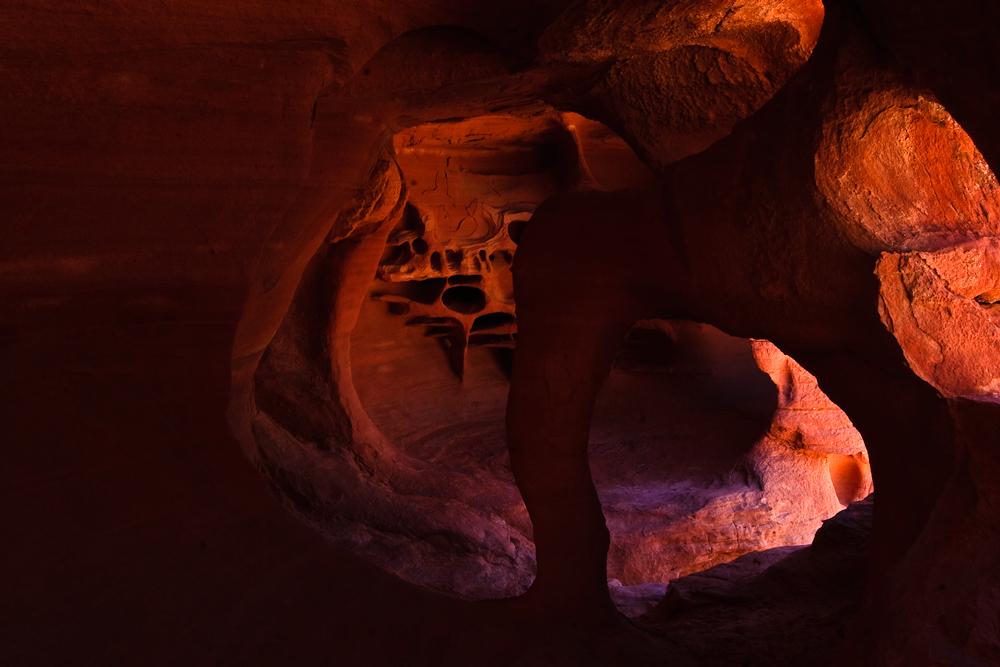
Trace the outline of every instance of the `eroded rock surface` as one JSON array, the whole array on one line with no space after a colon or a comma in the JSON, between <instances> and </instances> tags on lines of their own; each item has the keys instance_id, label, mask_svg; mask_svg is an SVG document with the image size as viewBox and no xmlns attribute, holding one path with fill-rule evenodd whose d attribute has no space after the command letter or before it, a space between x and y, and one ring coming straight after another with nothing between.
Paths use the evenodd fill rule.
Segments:
<instances>
[{"instance_id":1,"label":"eroded rock surface","mask_svg":"<svg viewBox=\"0 0 1000 667\"><path fill-rule=\"evenodd\" d=\"M387 236L404 214L405 191L393 160L384 159L349 211L355 228L375 227L375 233L331 237L310 264L290 310L255 375L255 403L260 407L252 426L257 447L256 462L280 497L297 513L337 544L360 551L388 570L433 588L475 598L517 594L529 584L533 562L529 526L516 491L509 484L486 477L479 479L407 457L388 442L368 418L351 382L350 340L375 264L383 252Z\"/></svg>"},{"instance_id":2,"label":"eroded rock surface","mask_svg":"<svg viewBox=\"0 0 1000 667\"><path fill-rule=\"evenodd\" d=\"M604 126L572 113L562 114L551 110L528 117L496 115L456 122L422 125L402 132L394 137L394 151L406 178L409 191L406 214L388 238L386 251L379 263L377 277L386 284L375 297L393 304L392 313L407 317L407 325L425 327L428 335L441 338L458 378L464 377L468 345L513 349L516 323L511 267L520 233L538 205L557 191L578 186L582 177L592 186L614 189L652 185L656 180L625 143Z\"/></svg>"},{"instance_id":3,"label":"eroded rock surface","mask_svg":"<svg viewBox=\"0 0 1000 667\"><path fill-rule=\"evenodd\" d=\"M868 496L874 490L868 453L861 436L845 413L820 390L816 378L794 360L766 341L753 341L754 355L759 366L771 377L778 389L778 406L770 428L760 446L762 450L777 446L795 453L813 462L809 467L823 468L823 459L839 504L844 506ZM834 507L825 484L816 483L816 493L808 494L816 501ZM772 482L775 488L786 488L793 485L776 479ZM775 474L767 461L761 461L768 474Z\"/></svg>"},{"instance_id":4,"label":"eroded rock surface","mask_svg":"<svg viewBox=\"0 0 1000 667\"><path fill-rule=\"evenodd\" d=\"M856 502L825 522L811 545L803 548L786 547L748 554L736 560L672 582L660 604L637 622L680 639L698 662L723 666L763 665L788 666L836 664L838 648L859 607L863 594L869 536L872 524L872 498Z\"/></svg>"},{"instance_id":5,"label":"eroded rock surface","mask_svg":"<svg viewBox=\"0 0 1000 667\"><path fill-rule=\"evenodd\" d=\"M947 396L1000 396L1000 250L996 236L931 252L886 253L879 262L877 272L882 285L879 304L883 322L899 341L908 363L916 374Z\"/></svg>"},{"instance_id":6,"label":"eroded rock surface","mask_svg":"<svg viewBox=\"0 0 1000 667\"><path fill-rule=\"evenodd\" d=\"M820 391L814 377L768 341L753 341L752 348L757 365L771 376L778 390L777 408L765 433L727 472L718 475L708 484L687 480L670 483L614 484L613 488L603 489L599 474L597 481L612 538L608 574L626 585L668 581L734 558L744 553L791 545L808 545L821 522L872 491L871 471L864 442L845 414ZM676 338L692 327L675 322Z\"/></svg>"}]
</instances>

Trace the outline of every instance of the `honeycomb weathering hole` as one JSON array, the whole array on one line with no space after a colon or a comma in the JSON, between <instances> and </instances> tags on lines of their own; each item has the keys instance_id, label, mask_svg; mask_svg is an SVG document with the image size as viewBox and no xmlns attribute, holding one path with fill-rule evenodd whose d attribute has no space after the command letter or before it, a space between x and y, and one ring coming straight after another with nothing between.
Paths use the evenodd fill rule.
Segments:
<instances>
[{"instance_id":1,"label":"honeycomb weathering hole","mask_svg":"<svg viewBox=\"0 0 1000 667\"><path fill-rule=\"evenodd\" d=\"M481 312L486 306L486 297L482 290L474 287L463 285L448 288L442 295L442 302L448 309L458 313L467 314L473 314Z\"/></svg>"},{"instance_id":2,"label":"honeycomb weathering hole","mask_svg":"<svg viewBox=\"0 0 1000 667\"><path fill-rule=\"evenodd\" d=\"M508 325L512 325L516 323L516 319L513 315L506 313L490 313L476 318L469 332L478 332Z\"/></svg>"},{"instance_id":3,"label":"honeycomb weathering hole","mask_svg":"<svg viewBox=\"0 0 1000 667\"><path fill-rule=\"evenodd\" d=\"M866 484L864 464L855 457L841 454L830 454L828 460L828 464L832 484L841 503L845 506L858 499L859 495L868 495L862 492Z\"/></svg>"}]
</instances>

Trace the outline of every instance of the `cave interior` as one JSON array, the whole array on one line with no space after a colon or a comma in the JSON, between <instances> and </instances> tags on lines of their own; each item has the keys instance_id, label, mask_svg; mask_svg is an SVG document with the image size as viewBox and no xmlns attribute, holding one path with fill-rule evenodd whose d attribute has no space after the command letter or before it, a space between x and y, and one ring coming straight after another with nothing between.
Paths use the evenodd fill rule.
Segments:
<instances>
[{"instance_id":1,"label":"cave interior","mask_svg":"<svg viewBox=\"0 0 1000 667\"><path fill-rule=\"evenodd\" d=\"M0 592L0 661L6 664L571 665L792 666L1000 666L1000 186L989 165L1000 164L1000 5L922 0L553 0L487 5L460 0L245 2L212 8L190 1L64 5L29 0L0 7L3 132L0 354L5 453L2 520L6 576Z\"/></svg>"}]
</instances>

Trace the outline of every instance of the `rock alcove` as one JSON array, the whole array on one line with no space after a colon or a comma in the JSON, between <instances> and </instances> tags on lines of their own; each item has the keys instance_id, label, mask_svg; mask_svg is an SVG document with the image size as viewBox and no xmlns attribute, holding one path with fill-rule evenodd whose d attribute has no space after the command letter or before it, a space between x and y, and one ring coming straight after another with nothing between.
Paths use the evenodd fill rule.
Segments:
<instances>
[{"instance_id":1,"label":"rock alcove","mask_svg":"<svg viewBox=\"0 0 1000 667\"><path fill-rule=\"evenodd\" d=\"M545 108L526 116L494 115L415 126L394 136L391 151L357 201L361 237L327 241L312 261L289 312L258 369L254 388L260 412L256 432L262 471L295 512L336 543L346 546L406 579L461 598L493 598L524 594L536 573L532 525L510 471L504 420L518 324L512 271L520 238L538 205L556 193L586 187L608 190L652 190L656 178L623 140L606 127L577 114ZM607 575L614 600L631 616L651 609L670 581L753 552L808 544L822 522L873 490L865 444L844 413L819 391L815 378L770 343L733 338L708 325L679 320L641 320L624 338L597 401L590 435L589 464L611 535ZM324 332L341 319L357 322L347 333L324 339ZM344 470L345 452L363 461L372 451L374 462ZM376 463L382 455L392 462L388 474ZM324 424L338 424L337 441Z\"/></svg>"}]
</instances>

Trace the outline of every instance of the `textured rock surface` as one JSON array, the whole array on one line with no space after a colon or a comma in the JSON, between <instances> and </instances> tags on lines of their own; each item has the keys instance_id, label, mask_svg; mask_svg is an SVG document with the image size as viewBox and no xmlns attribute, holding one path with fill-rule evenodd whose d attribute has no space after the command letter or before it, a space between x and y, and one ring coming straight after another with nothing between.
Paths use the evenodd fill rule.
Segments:
<instances>
[{"instance_id":1,"label":"textured rock surface","mask_svg":"<svg viewBox=\"0 0 1000 667\"><path fill-rule=\"evenodd\" d=\"M409 459L383 437L369 419L359 401L351 379L350 340L376 260L383 252L387 235L404 215L405 194L396 164L384 159L351 209L360 227L378 222L376 233L352 235L325 243L305 272L295 300L255 375L254 397L260 409L252 425L257 450L255 460L277 493L302 516L338 544L358 550L382 566L409 579L435 588L477 597L509 596L525 590L531 574L530 528L515 489L490 479L471 477Z\"/></svg>"},{"instance_id":2,"label":"textured rock surface","mask_svg":"<svg viewBox=\"0 0 1000 667\"><path fill-rule=\"evenodd\" d=\"M696 479L676 480L664 471L662 481L626 479L602 480L602 460L591 463L612 539L608 560L610 576L631 587L647 582L666 582L747 553L777 547L808 544L823 519L831 517L849 503L869 495L873 486L865 445L845 414L820 391L813 376L767 341L753 341L752 348L757 365L771 376L778 389L777 408L765 433L726 471L721 471L709 482ZM711 332L682 322L671 324L680 349L693 345L717 346L716 363L738 365L740 359L735 349L723 357L724 339L714 339Z\"/></svg>"},{"instance_id":3,"label":"textured rock surface","mask_svg":"<svg viewBox=\"0 0 1000 667\"><path fill-rule=\"evenodd\" d=\"M725 665L835 665L838 648L860 605L867 562L866 553L872 522L872 503L870 499L857 502L825 522L812 545L803 548L783 547L743 556L735 561L671 582L661 603L637 622L683 640L691 655L702 664Z\"/></svg>"},{"instance_id":4,"label":"textured rock surface","mask_svg":"<svg viewBox=\"0 0 1000 667\"><path fill-rule=\"evenodd\" d=\"M557 191L574 186L581 177L605 189L650 186L656 179L622 140L601 124L572 113L562 114L550 109L532 117L487 116L456 123L422 125L394 136L394 148L409 188L407 214L390 235L376 277L395 286L381 289L375 297L397 305L391 311L407 318L407 325L426 326L428 335L443 338L452 367L462 379L469 344L512 349L516 324L511 266L519 234L539 204Z\"/></svg>"},{"instance_id":5,"label":"textured rock surface","mask_svg":"<svg viewBox=\"0 0 1000 667\"><path fill-rule=\"evenodd\" d=\"M765 449L776 446L801 454L822 469L824 459L838 502L844 506L868 496L873 490L871 467L863 440L845 413L830 400L820 389L815 378L793 359L785 355L768 341L754 341L753 348L758 365L767 372L778 388L778 406L770 428L760 446ZM821 497L832 506L829 489L809 495L818 501ZM787 488L795 483L785 484L776 480L773 488ZM766 470L772 465L762 459L762 467Z\"/></svg>"},{"instance_id":6,"label":"textured rock surface","mask_svg":"<svg viewBox=\"0 0 1000 667\"><path fill-rule=\"evenodd\" d=\"M822 23L823 9L821 2L765 2L740 5L723 1L658 3L641 1L622 4L600 0L575 3L548 28L539 41L540 60L606 65L592 92L598 110L655 168L700 151L729 132L735 123L749 116L767 101L812 52Z\"/></svg>"},{"instance_id":7,"label":"textured rock surface","mask_svg":"<svg viewBox=\"0 0 1000 667\"><path fill-rule=\"evenodd\" d=\"M710 419L732 419L733 425L722 432L736 438L724 463L712 460L723 439L679 414L672 416L700 433L695 470L672 469L682 457L667 450L685 445L686 436L675 426L622 426L657 409L640 391L663 392L664 386L624 372L615 381L619 395L631 395L633 404L613 415L607 407L592 439L594 475L612 537L607 574L629 585L666 581L755 550L810 541L821 520L839 511L838 493L849 501L871 490L864 445L846 417L819 391L813 377L771 346L771 366L763 365L783 392L766 438L751 448L767 420L741 434L739 419L717 414ZM456 375L464 378L468 343L513 349L516 324L511 272L521 225L541 201L561 187L580 187L571 179L575 162L594 188L598 183L589 166L599 165L623 182L636 158L622 141L613 142L601 125L572 116L549 113L535 118L479 118L457 123L423 125L398 135L394 141L407 189L406 213L391 231L371 291L399 321L379 324L397 332L404 322L440 339ZM363 540L342 527L345 509L325 502L323 489L285 491L314 522L326 526L323 531L405 577L443 590L476 597L520 593L531 573L530 551L515 559L480 547L473 527L491 517L516 528L508 539L531 548L530 527L506 497L516 493L496 445L503 442L502 423L488 420L505 397L506 386L491 383L448 398L477 411L472 415L437 405L431 392L454 393L428 366L443 356L432 349L422 352L432 358L412 367L417 377L383 376L376 385L366 379L365 394L381 413L379 419L396 437L380 446L413 452L420 460L458 470L483 485L475 505L483 519L454 517L453 537L433 541L438 555L405 542L421 536L398 526L384 549L365 527ZM660 335L647 343L644 354L670 359L668 366L642 368L643 356L621 361L635 370L709 373L753 393L750 347L702 326L658 321L645 323L634 332ZM369 331L353 342L364 350L354 355L352 375L388 361L369 341L376 335L390 340L400 334ZM421 503L402 494L400 509L369 510L368 524L377 525L376 514L405 515ZM416 463L426 489L453 483ZM280 372L267 373L268 395L287 393ZM399 415L410 391L426 395L406 418ZM323 478L322 465L311 473L300 462L282 474ZM465 574L448 560L467 559L479 578ZM708 398L743 412L750 408L738 399ZM630 170L638 184L652 176L633 166ZM281 454L268 447L270 465L280 465ZM426 493L454 497L451 488ZM464 298L448 300L461 289Z\"/></svg>"},{"instance_id":8,"label":"textured rock surface","mask_svg":"<svg viewBox=\"0 0 1000 667\"><path fill-rule=\"evenodd\" d=\"M568 132L553 111L548 117L525 119L503 116L479 118L460 123L423 125L395 136L394 147L410 191L407 216L390 236L376 275L383 281L396 283L396 289L385 288L377 297L396 305L394 313L407 317L407 325L426 326L429 335L443 337L453 369L460 378L464 376L468 343L512 347L516 325L511 267L516 243L510 231L525 223L539 203L559 189L559 139Z\"/></svg>"},{"instance_id":9,"label":"textured rock surface","mask_svg":"<svg viewBox=\"0 0 1000 667\"><path fill-rule=\"evenodd\" d=\"M880 306L883 322L899 341L908 363L916 374L947 396L997 396L1000 392L1000 250L996 236L930 253L885 254L878 264L877 273L882 284Z\"/></svg>"}]
</instances>

